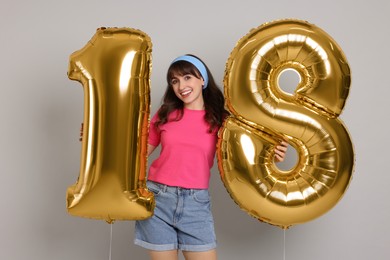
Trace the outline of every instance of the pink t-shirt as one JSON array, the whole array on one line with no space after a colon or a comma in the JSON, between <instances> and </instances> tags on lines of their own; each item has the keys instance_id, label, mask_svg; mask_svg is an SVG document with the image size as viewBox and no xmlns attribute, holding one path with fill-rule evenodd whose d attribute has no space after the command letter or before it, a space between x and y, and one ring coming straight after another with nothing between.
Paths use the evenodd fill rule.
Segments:
<instances>
[{"instance_id":1,"label":"pink t-shirt","mask_svg":"<svg viewBox=\"0 0 390 260\"><path fill-rule=\"evenodd\" d=\"M213 165L216 148L217 136L217 129L211 133L208 132L209 126L204 119L205 110L194 110L184 109L183 117L178 121L171 120L177 117L177 111L172 112L167 123L155 128L155 123L159 115L155 114L150 123L149 136L149 145L158 146L161 142L161 152L158 158L152 162L149 170L148 179L157 182L172 186L177 186L185 188L203 189L207 189L209 185L210 174L210 170Z\"/></svg>"}]
</instances>

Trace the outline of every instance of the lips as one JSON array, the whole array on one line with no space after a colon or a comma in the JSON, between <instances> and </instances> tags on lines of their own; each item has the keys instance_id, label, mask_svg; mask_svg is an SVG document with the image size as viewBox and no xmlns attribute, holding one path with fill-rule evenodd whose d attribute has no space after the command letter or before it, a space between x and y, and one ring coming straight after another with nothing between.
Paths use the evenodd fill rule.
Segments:
<instances>
[{"instance_id":1,"label":"lips","mask_svg":"<svg viewBox=\"0 0 390 260\"><path fill-rule=\"evenodd\" d=\"M192 93L193 90L191 89L187 89L185 90L180 92L180 95L184 98L188 96Z\"/></svg>"}]
</instances>

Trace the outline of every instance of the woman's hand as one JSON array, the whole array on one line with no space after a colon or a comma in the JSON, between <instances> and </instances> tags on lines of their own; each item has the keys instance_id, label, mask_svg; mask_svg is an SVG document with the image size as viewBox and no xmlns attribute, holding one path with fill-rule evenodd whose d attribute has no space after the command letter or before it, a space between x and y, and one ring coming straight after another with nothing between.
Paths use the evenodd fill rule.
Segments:
<instances>
[{"instance_id":1,"label":"woman's hand","mask_svg":"<svg viewBox=\"0 0 390 260\"><path fill-rule=\"evenodd\" d=\"M285 158L286 153L288 145L288 143L284 141L281 141L279 145L276 146L274 151L275 153L275 158L274 156L275 162L283 162Z\"/></svg>"}]
</instances>

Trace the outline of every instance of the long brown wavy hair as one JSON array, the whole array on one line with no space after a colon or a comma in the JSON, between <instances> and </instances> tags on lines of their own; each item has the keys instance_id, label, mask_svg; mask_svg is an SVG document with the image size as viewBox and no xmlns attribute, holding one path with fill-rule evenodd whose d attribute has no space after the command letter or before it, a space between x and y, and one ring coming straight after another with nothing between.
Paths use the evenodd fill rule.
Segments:
<instances>
[{"instance_id":1,"label":"long brown wavy hair","mask_svg":"<svg viewBox=\"0 0 390 260\"><path fill-rule=\"evenodd\" d=\"M184 112L184 104L175 94L171 85L171 81L175 74L181 76L190 74L200 79L201 75L197 68L190 62L180 60L171 64L167 72L167 87L163 97L162 104L158 112L158 119L156 122L156 126L164 124L168 122L169 114L175 110L179 110L178 117L173 120L179 121L182 117ZM200 59L194 55L190 54L186 55L192 56L200 60L205 65L208 75L208 86L202 90L205 108L205 121L210 125L209 132L219 128L222 124L224 119L228 114L228 111L224 108L225 103L224 96L222 92L216 83L207 65Z\"/></svg>"}]
</instances>

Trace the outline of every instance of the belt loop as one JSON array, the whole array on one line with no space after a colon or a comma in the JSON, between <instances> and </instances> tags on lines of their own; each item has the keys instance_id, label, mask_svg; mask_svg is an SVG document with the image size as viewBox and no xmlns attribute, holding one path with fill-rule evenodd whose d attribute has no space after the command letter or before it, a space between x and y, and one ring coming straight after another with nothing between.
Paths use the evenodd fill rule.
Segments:
<instances>
[{"instance_id":1,"label":"belt loop","mask_svg":"<svg viewBox=\"0 0 390 260\"><path fill-rule=\"evenodd\" d=\"M163 192L166 193L168 188L168 186L164 184L163 187Z\"/></svg>"}]
</instances>

